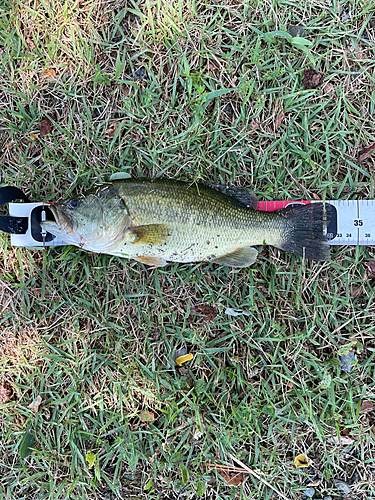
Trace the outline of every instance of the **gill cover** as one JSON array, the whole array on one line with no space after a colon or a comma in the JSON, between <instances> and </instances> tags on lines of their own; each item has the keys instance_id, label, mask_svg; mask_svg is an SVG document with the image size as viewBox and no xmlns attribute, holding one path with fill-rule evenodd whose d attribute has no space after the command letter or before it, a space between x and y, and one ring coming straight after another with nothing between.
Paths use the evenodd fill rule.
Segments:
<instances>
[{"instance_id":1,"label":"gill cover","mask_svg":"<svg viewBox=\"0 0 375 500\"><path fill-rule=\"evenodd\" d=\"M66 242L94 252L104 252L114 244L118 238L128 226L130 222L129 214L123 201L116 190L110 186L106 186L95 193L89 194L79 198L71 199L60 204L52 205L51 209L55 217L55 221L47 221L41 224L45 229Z\"/></svg>"}]
</instances>

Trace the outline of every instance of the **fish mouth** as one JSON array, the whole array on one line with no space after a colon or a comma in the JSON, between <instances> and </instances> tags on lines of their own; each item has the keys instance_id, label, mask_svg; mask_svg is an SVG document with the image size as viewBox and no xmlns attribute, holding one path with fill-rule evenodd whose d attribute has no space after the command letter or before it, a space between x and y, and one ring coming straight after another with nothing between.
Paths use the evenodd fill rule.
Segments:
<instances>
[{"instance_id":1,"label":"fish mouth","mask_svg":"<svg viewBox=\"0 0 375 500\"><path fill-rule=\"evenodd\" d=\"M49 232L56 235L56 231L60 234L74 234L77 228L77 224L71 215L65 212L62 207L50 204L48 208L50 209L53 215L55 220L48 220L41 222L41 226Z\"/></svg>"}]
</instances>

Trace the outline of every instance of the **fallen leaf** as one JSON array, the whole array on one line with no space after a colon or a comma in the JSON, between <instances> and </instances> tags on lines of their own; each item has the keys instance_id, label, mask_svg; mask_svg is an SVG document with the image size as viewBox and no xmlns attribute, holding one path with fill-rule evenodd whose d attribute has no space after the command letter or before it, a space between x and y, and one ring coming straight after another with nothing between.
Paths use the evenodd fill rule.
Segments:
<instances>
[{"instance_id":1,"label":"fallen leaf","mask_svg":"<svg viewBox=\"0 0 375 500\"><path fill-rule=\"evenodd\" d=\"M309 68L311 69L305 69L304 71L303 84L305 88L310 89L314 89L318 87L323 81L324 79L324 74L322 73L318 73L315 69Z\"/></svg>"},{"instance_id":2,"label":"fallen leaf","mask_svg":"<svg viewBox=\"0 0 375 500\"><path fill-rule=\"evenodd\" d=\"M361 162L368 158L371 154L371 153L375 151L375 143L373 143L373 144L369 146L362 149L360 153L359 160Z\"/></svg>"},{"instance_id":3,"label":"fallen leaf","mask_svg":"<svg viewBox=\"0 0 375 500\"><path fill-rule=\"evenodd\" d=\"M187 319L189 323L208 322L212 321L218 316L218 312L216 308L210 305L202 304L191 308L190 313Z\"/></svg>"},{"instance_id":4,"label":"fallen leaf","mask_svg":"<svg viewBox=\"0 0 375 500\"><path fill-rule=\"evenodd\" d=\"M31 133L29 137L31 141L35 141L39 136L39 134L33 133Z\"/></svg>"},{"instance_id":5,"label":"fallen leaf","mask_svg":"<svg viewBox=\"0 0 375 500\"><path fill-rule=\"evenodd\" d=\"M117 123L113 123L106 131L107 136L111 138L113 138L115 135L119 127L119 124Z\"/></svg>"},{"instance_id":6,"label":"fallen leaf","mask_svg":"<svg viewBox=\"0 0 375 500\"><path fill-rule=\"evenodd\" d=\"M180 356L174 360L180 366L182 366L182 364L193 359L194 356L190 353L187 354L182 356Z\"/></svg>"},{"instance_id":7,"label":"fallen leaf","mask_svg":"<svg viewBox=\"0 0 375 500\"><path fill-rule=\"evenodd\" d=\"M285 117L285 113L282 111L277 117L275 123L275 130L277 131L280 127Z\"/></svg>"},{"instance_id":8,"label":"fallen leaf","mask_svg":"<svg viewBox=\"0 0 375 500\"><path fill-rule=\"evenodd\" d=\"M316 193L312 193L311 195L314 200L319 200L320 202L321 198Z\"/></svg>"},{"instance_id":9,"label":"fallen leaf","mask_svg":"<svg viewBox=\"0 0 375 500\"><path fill-rule=\"evenodd\" d=\"M355 440L348 436L333 436L332 440L335 444L344 446L353 444L355 441Z\"/></svg>"},{"instance_id":10,"label":"fallen leaf","mask_svg":"<svg viewBox=\"0 0 375 500\"><path fill-rule=\"evenodd\" d=\"M49 118L45 117L40 121L39 125L40 137L43 137L51 133L52 131L52 123Z\"/></svg>"},{"instance_id":11,"label":"fallen leaf","mask_svg":"<svg viewBox=\"0 0 375 500\"><path fill-rule=\"evenodd\" d=\"M38 411L40 405L42 401L42 399L40 395L38 395L34 401L26 407L33 410L33 411L35 415Z\"/></svg>"},{"instance_id":12,"label":"fallen leaf","mask_svg":"<svg viewBox=\"0 0 375 500\"><path fill-rule=\"evenodd\" d=\"M95 463L97 457L91 450L86 453L86 457L85 458L88 464L89 469L93 467Z\"/></svg>"},{"instance_id":13,"label":"fallen leaf","mask_svg":"<svg viewBox=\"0 0 375 500\"><path fill-rule=\"evenodd\" d=\"M299 468L300 467L309 467L310 463L310 462L307 456L303 454L299 454L301 455L296 456L294 460L294 463L295 467Z\"/></svg>"},{"instance_id":14,"label":"fallen leaf","mask_svg":"<svg viewBox=\"0 0 375 500\"><path fill-rule=\"evenodd\" d=\"M48 114L40 121L39 126L40 137L44 137L52 132L52 127L53 125L51 120L56 120L57 118L56 114L57 113L53 112Z\"/></svg>"},{"instance_id":15,"label":"fallen leaf","mask_svg":"<svg viewBox=\"0 0 375 500\"><path fill-rule=\"evenodd\" d=\"M227 483L230 486L236 487L242 485L245 481L246 477L243 472L231 473L227 473L227 472L220 469L216 471L218 472L218 473Z\"/></svg>"},{"instance_id":16,"label":"fallen leaf","mask_svg":"<svg viewBox=\"0 0 375 500\"><path fill-rule=\"evenodd\" d=\"M240 309L227 308L224 313L234 317L242 315L246 316L250 316L251 314L247 311Z\"/></svg>"},{"instance_id":17,"label":"fallen leaf","mask_svg":"<svg viewBox=\"0 0 375 500\"><path fill-rule=\"evenodd\" d=\"M373 409L374 405L374 402L369 400L363 400L360 406L360 412Z\"/></svg>"},{"instance_id":18,"label":"fallen leaf","mask_svg":"<svg viewBox=\"0 0 375 500\"><path fill-rule=\"evenodd\" d=\"M321 479L317 478L317 479L311 481L305 486L312 487L319 486L321 483Z\"/></svg>"},{"instance_id":19,"label":"fallen leaf","mask_svg":"<svg viewBox=\"0 0 375 500\"><path fill-rule=\"evenodd\" d=\"M50 69L45 70L42 75L43 77L48 79L49 78L54 78L56 75L56 71L54 69L50 68Z\"/></svg>"},{"instance_id":20,"label":"fallen leaf","mask_svg":"<svg viewBox=\"0 0 375 500\"><path fill-rule=\"evenodd\" d=\"M260 124L256 119L252 119L250 130L250 134L251 133L258 129L260 125Z\"/></svg>"},{"instance_id":21,"label":"fallen leaf","mask_svg":"<svg viewBox=\"0 0 375 500\"><path fill-rule=\"evenodd\" d=\"M120 171L122 172L117 172L111 175L109 179L111 181L128 179L132 177L130 175L128 172Z\"/></svg>"},{"instance_id":22,"label":"fallen leaf","mask_svg":"<svg viewBox=\"0 0 375 500\"><path fill-rule=\"evenodd\" d=\"M31 51L35 49L36 47L36 46L33 41L29 37L28 39L27 37L26 42L28 46Z\"/></svg>"},{"instance_id":23,"label":"fallen leaf","mask_svg":"<svg viewBox=\"0 0 375 500\"><path fill-rule=\"evenodd\" d=\"M11 392L9 390L9 384L6 382L4 382L4 383L0 385L0 403L5 403L9 401L10 401Z\"/></svg>"},{"instance_id":24,"label":"fallen leaf","mask_svg":"<svg viewBox=\"0 0 375 500\"><path fill-rule=\"evenodd\" d=\"M151 412L146 410L139 414L139 419L144 422L153 422L155 419L155 414Z\"/></svg>"},{"instance_id":25,"label":"fallen leaf","mask_svg":"<svg viewBox=\"0 0 375 500\"><path fill-rule=\"evenodd\" d=\"M230 486L236 487L242 485L246 481L248 472L244 469L238 467L209 463L208 466L210 470L215 470L226 482Z\"/></svg>"}]
</instances>

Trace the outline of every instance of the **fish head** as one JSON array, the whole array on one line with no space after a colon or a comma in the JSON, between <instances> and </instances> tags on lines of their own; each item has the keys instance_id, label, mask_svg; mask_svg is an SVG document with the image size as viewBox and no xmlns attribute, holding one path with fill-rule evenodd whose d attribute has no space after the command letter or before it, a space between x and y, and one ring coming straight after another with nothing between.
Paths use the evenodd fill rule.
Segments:
<instances>
[{"instance_id":1,"label":"fish head","mask_svg":"<svg viewBox=\"0 0 375 500\"><path fill-rule=\"evenodd\" d=\"M41 222L41 226L47 231L67 243L89 250L96 252L105 252L114 244L123 232L129 225L129 219L128 212L123 201L115 189L108 186L101 189L97 192L70 199L61 203L51 204L49 207L53 215L55 220L49 220Z\"/></svg>"}]
</instances>

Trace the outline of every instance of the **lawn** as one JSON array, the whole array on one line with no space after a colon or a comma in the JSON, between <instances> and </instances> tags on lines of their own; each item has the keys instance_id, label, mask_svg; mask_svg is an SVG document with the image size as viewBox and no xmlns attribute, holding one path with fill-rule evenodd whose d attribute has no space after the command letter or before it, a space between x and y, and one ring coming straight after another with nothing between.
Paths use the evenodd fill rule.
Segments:
<instances>
[{"instance_id":1,"label":"lawn","mask_svg":"<svg viewBox=\"0 0 375 500\"><path fill-rule=\"evenodd\" d=\"M270 247L261 248L259 258L251 268L233 269L213 264L173 264L153 270L137 262L104 255L86 253L74 247L57 247L45 251L11 247L8 235L0 235L0 499L106 499L289 499L364 500L375 498L375 399L374 282L367 268L375 253L373 247L334 247L327 263L310 262ZM204 1L0 0L0 185L16 185L36 201L58 201L104 182L114 173L135 177L160 177L252 187L260 200L313 199L374 199L375 153L359 160L362 150L375 142L375 6L373 0L313 0L309 2L286 0ZM342 357L350 353L356 361L349 372L342 369ZM175 358L190 352L194 358L178 366ZM319 74L313 86L306 75L312 68ZM305 467L295 466L299 454Z\"/></svg>"}]
</instances>

